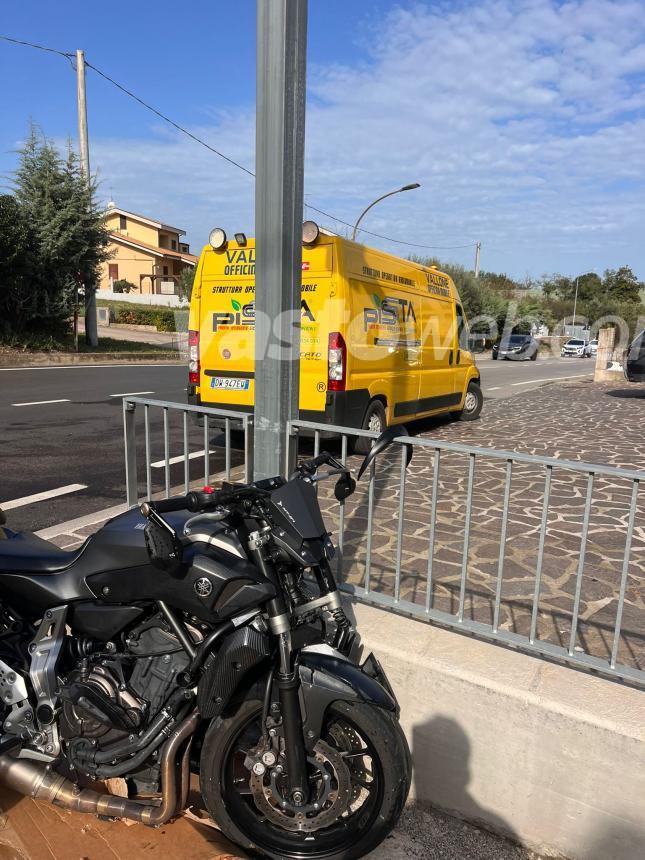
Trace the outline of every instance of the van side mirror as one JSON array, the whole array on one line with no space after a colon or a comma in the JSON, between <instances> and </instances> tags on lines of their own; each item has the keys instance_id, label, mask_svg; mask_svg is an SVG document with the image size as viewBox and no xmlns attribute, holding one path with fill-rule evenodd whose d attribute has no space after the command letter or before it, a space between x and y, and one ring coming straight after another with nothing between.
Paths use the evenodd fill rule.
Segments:
<instances>
[{"instance_id":1,"label":"van side mirror","mask_svg":"<svg viewBox=\"0 0 645 860\"><path fill-rule=\"evenodd\" d=\"M357 476L359 480L373 460L387 448L391 445L394 439L403 436L410 436L407 430L403 425L389 427L376 439L372 447L365 457L362 463ZM406 469L412 458L413 453L411 445L405 445Z\"/></svg>"}]
</instances>

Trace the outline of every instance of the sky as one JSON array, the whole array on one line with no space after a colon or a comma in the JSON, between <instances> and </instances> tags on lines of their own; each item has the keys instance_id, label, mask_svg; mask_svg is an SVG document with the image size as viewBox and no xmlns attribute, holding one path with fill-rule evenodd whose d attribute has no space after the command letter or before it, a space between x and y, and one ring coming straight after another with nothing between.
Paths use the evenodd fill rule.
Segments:
<instances>
[{"instance_id":1,"label":"sky","mask_svg":"<svg viewBox=\"0 0 645 860\"><path fill-rule=\"evenodd\" d=\"M405 183L420 182L421 188L392 197L373 209L362 224L367 230L424 247L415 247L362 234L364 242L404 256L412 253L473 266L475 242L482 242L481 268L523 278L557 271L570 275L629 264L645 280L645 0L481 0L477 2L391 2L376 0L309 0L305 190L305 202L352 224L370 200ZM76 0L25 0L4 6L0 33L66 51L84 49L89 62L219 150L254 171L255 115L255 0L134 3L115 0L108 5ZM192 251L202 247L213 225L253 235L254 179L169 126L88 68L87 89L91 169L97 173L100 199L186 229ZM60 146L77 145L75 73L66 58L0 41L0 79L5 82L0 127L0 184L7 188L31 119ZM306 215L333 229L343 226L306 208Z\"/></svg>"}]
</instances>

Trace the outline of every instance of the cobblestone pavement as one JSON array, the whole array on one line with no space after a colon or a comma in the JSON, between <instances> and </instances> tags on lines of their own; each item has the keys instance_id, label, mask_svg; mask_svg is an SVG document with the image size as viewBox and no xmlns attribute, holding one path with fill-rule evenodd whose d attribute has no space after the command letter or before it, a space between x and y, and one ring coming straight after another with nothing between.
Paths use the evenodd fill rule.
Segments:
<instances>
[{"instance_id":1,"label":"cobblestone pavement","mask_svg":"<svg viewBox=\"0 0 645 860\"><path fill-rule=\"evenodd\" d=\"M467 423L436 422L421 428L421 436L447 441L645 471L645 386L574 383L550 385L509 399L487 402L479 422ZM583 575L576 649L607 660L611 652L632 482L598 475L594 481L589 531ZM537 632L540 639L568 648L588 476L554 468L544 549ZM529 633L542 514L545 473L544 466L516 464L512 476L499 624L500 628L525 635ZM465 617L491 625L497 577L506 462L489 458L476 459L468 557ZM431 597L432 607L455 615L458 609L463 554L468 462L467 454L441 453ZM400 599L426 604L430 515L434 451L418 448L407 473L401 557ZM398 529L400 456L393 452L381 456L375 481L370 574L370 589L394 595ZM639 494L617 662L644 669L645 659L645 488ZM343 577L346 582L364 584L367 552L367 482L364 477L356 494L346 502ZM338 509L329 486L321 485L321 496L330 527L338 533Z\"/></svg>"}]
</instances>

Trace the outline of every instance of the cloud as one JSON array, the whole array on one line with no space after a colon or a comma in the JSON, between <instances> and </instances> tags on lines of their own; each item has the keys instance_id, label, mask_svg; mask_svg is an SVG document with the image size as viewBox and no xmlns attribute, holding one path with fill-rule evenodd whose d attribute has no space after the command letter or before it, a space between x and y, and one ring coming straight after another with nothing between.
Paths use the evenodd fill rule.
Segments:
<instances>
[{"instance_id":1,"label":"cloud","mask_svg":"<svg viewBox=\"0 0 645 860\"><path fill-rule=\"evenodd\" d=\"M305 188L308 202L351 222L372 197L410 181L422 182L421 190L393 198L374 210L364 226L376 232L440 247L482 240L484 266L518 274L560 269L569 272L628 263L645 275L643 180L645 176L645 20L642 3L599 0L560 3L547 0L486 0L477 2L400 5L378 21L365 21L357 39L368 49L363 61L309 67ZM93 162L99 166L105 194L110 187L117 202L187 226L192 241L203 241L213 224L253 232L253 181L186 138L158 126L145 126L127 138L93 142ZM204 106L212 125L190 129L241 163L254 166L254 106L242 104L238 113L221 114ZM440 256L470 262L472 250L437 251ZM365 238L400 254L408 248Z\"/></svg>"}]
</instances>

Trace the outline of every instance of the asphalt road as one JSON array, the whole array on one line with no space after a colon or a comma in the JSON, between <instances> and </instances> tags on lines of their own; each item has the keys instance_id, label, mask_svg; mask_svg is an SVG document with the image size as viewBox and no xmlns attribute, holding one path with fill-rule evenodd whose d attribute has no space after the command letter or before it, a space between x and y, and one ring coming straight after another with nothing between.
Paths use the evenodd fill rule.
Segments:
<instances>
[{"instance_id":1,"label":"asphalt road","mask_svg":"<svg viewBox=\"0 0 645 860\"><path fill-rule=\"evenodd\" d=\"M3 436L0 451L0 506L6 507L9 525L18 530L38 530L124 502L124 476L122 395L140 393L156 399L185 403L186 365L130 365L119 365L10 369L0 369L0 428ZM521 363L483 359L479 363L486 398L510 397L554 380L586 376L593 372L593 362L583 359L551 359ZM152 469L153 489L160 490L164 484L162 423L159 415L151 421L152 460L159 464ZM180 455L183 449L182 425L170 420L170 457ZM203 431L190 423L190 451L203 451ZM171 485L182 483L184 466L177 462L171 466ZM199 478L203 470L203 457L191 461L191 478ZM221 450L211 457L212 473L223 467ZM143 459L143 432L139 432L141 463ZM234 453L233 465L240 457Z\"/></svg>"},{"instance_id":2,"label":"asphalt road","mask_svg":"<svg viewBox=\"0 0 645 860\"><path fill-rule=\"evenodd\" d=\"M555 358L541 359L534 362L528 361L523 362L503 360L494 361L488 358L476 360L481 374L483 391L486 398L503 398L510 397L522 391L529 391L540 387L549 382L592 375L594 371L595 360L584 358Z\"/></svg>"}]
</instances>

